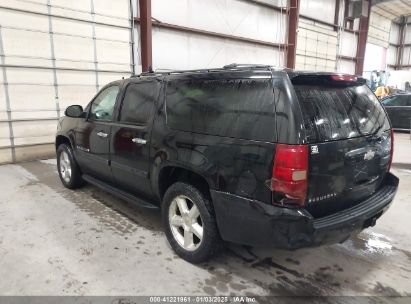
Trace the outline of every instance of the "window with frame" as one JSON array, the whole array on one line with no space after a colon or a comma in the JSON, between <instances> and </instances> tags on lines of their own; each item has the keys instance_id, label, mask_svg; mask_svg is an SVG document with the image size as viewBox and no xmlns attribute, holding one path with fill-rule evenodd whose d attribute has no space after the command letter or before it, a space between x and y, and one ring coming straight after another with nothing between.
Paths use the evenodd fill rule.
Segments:
<instances>
[{"instance_id":1,"label":"window with frame","mask_svg":"<svg viewBox=\"0 0 411 304\"><path fill-rule=\"evenodd\" d=\"M167 117L167 123L171 128L191 132L214 135L266 141L273 141L275 134L275 110L272 80L268 79L231 79L209 80L178 80L170 81L167 86L167 99L166 103Z\"/></svg>"},{"instance_id":2,"label":"window with frame","mask_svg":"<svg viewBox=\"0 0 411 304\"><path fill-rule=\"evenodd\" d=\"M120 112L119 121L123 123L130 124L144 125L148 123L149 120L152 116L157 89L157 82L142 82L140 83L133 83L128 86L122 103Z\"/></svg>"},{"instance_id":3,"label":"window with frame","mask_svg":"<svg viewBox=\"0 0 411 304\"><path fill-rule=\"evenodd\" d=\"M117 96L119 91L119 86L113 85L101 91L92 103L89 116L89 119L99 121L112 121L113 117L113 114Z\"/></svg>"},{"instance_id":4,"label":"window with frame","mask_svg":"<svg viewBox=\"0 0 411 304\"><path fill-rule=\"evenodd\" d=\"M410 98L410 96L406 95L398 95L390 97L389 97L383 101L383 104L387 106L407 106L411 105Z\"/></svg>"}]
</instances>

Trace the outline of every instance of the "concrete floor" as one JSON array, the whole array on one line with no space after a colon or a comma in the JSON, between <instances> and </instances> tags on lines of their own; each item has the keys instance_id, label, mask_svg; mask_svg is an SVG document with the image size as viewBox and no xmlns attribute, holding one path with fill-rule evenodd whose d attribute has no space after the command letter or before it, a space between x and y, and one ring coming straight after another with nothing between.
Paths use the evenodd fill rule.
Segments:
<instances>
[{"instance_id":1,"label":"concrete floor","mask_svg":"<svg viewBox=\"0 0 411 304\"><path fill-rule=\"evenodd\" d=\"M399 191L392 207L378 222L376 226L347 241L343 244L310 249L303 249L292 252L276 250L252 249L231 245L219 256L208 263L198 266L192 265L178 258L169 247L162 231L159 213L148 210L139 209L92 186L73 191L65 189L59 181L54 160L31 162L0 166L0 295L217 295L373 295L388 296L411 295L411 166L399 160L407 156L400 153L397 164L393 171L401 179ZM397 140L396 148L398 152L411 142L406 140L408 134L402 134L403 141Z\"/></svg>"}]
</instances>

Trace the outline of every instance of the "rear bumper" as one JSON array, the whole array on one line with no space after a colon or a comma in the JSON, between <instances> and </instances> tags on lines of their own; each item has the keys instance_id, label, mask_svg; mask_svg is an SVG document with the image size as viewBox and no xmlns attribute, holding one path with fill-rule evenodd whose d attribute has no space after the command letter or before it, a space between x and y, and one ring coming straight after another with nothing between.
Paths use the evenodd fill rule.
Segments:
<instances>
[{"instance_id":1,"label":"rear bumper","mask_svg":"<svg viewBox=\"0 0 411 304\"><path fill-rule=\"evenodd\" d=\"M342 242L351 236L368 227L374 225L376 220L388 209L397 191L399 181L397 177L388 173L380 189L367 199L353 207L319 219L315 219L304 209L291 209L279 207L227 193L216 191L211 192L219 229L221 236L224 240L251 246L263 246L290 249Z\"/></svg>"}]
</instances>

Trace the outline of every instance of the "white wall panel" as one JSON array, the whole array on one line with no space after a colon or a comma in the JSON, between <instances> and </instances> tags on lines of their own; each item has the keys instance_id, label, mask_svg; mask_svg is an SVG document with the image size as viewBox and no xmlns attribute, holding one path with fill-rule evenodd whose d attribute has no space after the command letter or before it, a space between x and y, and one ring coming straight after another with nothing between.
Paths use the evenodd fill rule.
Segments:
<instances>
[{"instance_id":1,"label":"white wall panel","mask_svg":"<svg viewBox=\"0 0 411 304\"><path fill-rule=\"evenodd\" d=\"M357 48L358 40L358 35L355 34L350 32L345 31L341 33L340 40L340 55L352 57L356 57Z\"/></svg>"},{"instance_id":2,"label":"white wall panel","mask_svg":"<svg viewBox=\"0 0 411 304\"><path fill-rule=\"evenodd\" d=\"M303 15L330 23L334 23L335 9L335 0L300 0L300 14Z\"/></svg>"},{"instance_id":3,"label":"white wall panel","mask_svg":"<svg viewBox=\"0 0 411 304\"><path fill-rule=\"evenodd\" d=\"M386 59L387 53L386 48L382 47L383 46L373 44L371 43L367 43L366 46L365 58L364 63L364 71L383 70L386 68Z\"/></svg>"},{"instance_id":4,"label":"white wall panel","mask_svg":"<svg viewBox=\"0 0 411 304\"><path fill-rule=\"evenodd\" d=\"M404 47L403 49L401 61L400 65L411 65L411 47Z\"/></svg>"},{"instance_id":5,"label":"white wall panel","mask_svg":"<svg viewBox=\"0 0 411 304\"><path fill-rule=\"evenodd\" d=\"M395 44L399 44L399 25L396 23L392 23L391 27L390 36L389 42Z\"/></svg>"},{"instance_id":6,"label":"white wall panel","mask_svg":"<svg viewBox=\"0 0 411 304\"><path fill-rule=\"evenodd\" d=\"M153 33L153 64L156 69L189 69L219 67L233 62L246 63L253 63L270 64L278 66L282 66L284 61L284 52L273 47L256 45L248 43L232 41L227 39L214 38L162 29L156 28Z\"/></svg>"},{"instance_id":7,"label":"white wall panel","mask_svg":"<svg viewBox=\"0 0 411 304\"><path fill-rule=\"evenodd\" d=\"M92 85L64 85L59 88L59 96L60 108L64 111L69 105L76 104L82 105L83 107L86 106L91 99L96 93L96 90L94 84Z\"/></svg>"},{"instance_id":8,"label":"white wall panel","mask_svg":"<svg viewBox=\"0 0 411 304\"><path fill-rule=\"evenodd\" d=\"M397 56L397 48L393 46L391 46L388 48L387 55L387 65L394 65L396 64Z\"/></svg>"},{"instance_id":9,"label":"white wall panel","mask_svg":"<svg viewBox=\"0 0 411 304\"><path fill-rule=\"evenodd\" d=\"M57 121L68 105L75 104L86 105L96 93L99 88L107 83L130 75L131 67L130 23L129 0L112 1L108 0L85 0L81 1L61 0L50 0L50 7L47 6L48 0L1 0L1 6L10 9L0 9L1 38L0 42L4 53L1 58L6 67L0 67L6 74L8 85L4 85L3 71L0 72L0 163L15 161L36 157L40 157L54 152L52 144ZM10 138L10 126L15 137ZM9 98L5 98L7 89Z\"/></svg>"},{"instance_id":10,"label":"white wall panel","mask_svg":"<svg viewBox=\"0 0 411 304\"><path fill-rule=\"evenodd\" d=\"M34 32L21 30L10 29L4 28L2 31L4 51L7 56L38 56L50 58L50 43L48 40L49 35L45 33ZM27 41L30 41L30 44L27 44Z\"/></svg>"},{"instance_id":11,"label":"white wall panel","mask_svg":"<svg viewBox=\"0 0 411 304\"><path fill-rule=\"evenodd\" d=\"M372 44L381 46L382 47L387 48L389 43L390 37L391 19L388 18L376 13L376 12L372 11L371 13L369 25L368 38L367 42Z\"/></svg>"},{"instance_id":12,"label":"white wall panel","mask_svg":"<svg viewBox=\"0 0 411 304\"><path fill-rule=\"evenodd\" d=\"M251 2L235 0L205 1L203 0L174 0L172 1L152 0L152 17L162 22L220 33L244 37L271 42L284 42L286 34L286 26L287 20L285 15L272 9L256 5Z\"/></svg>"},{"instance_id":13,"label":"white wall panel","mask_svg":"<svg viewBox=\"0 0 411 304\"><path fill-rule=\"evenodd\" d=\"M340 73L344 73L352 75L356 74L355 73L355 62L350 60L339 60L337 64L337 71Z\"/></svg>"},{"instance_id":14,"label":"white wall panel","mask_svg":"<svg viewBox=\"0 0 411 304\"><path fill-rule=\"evenodd\" d=\"M320 25L302 18L300 18L297 40L297 46L296 67L297 69L317 71L335 71L336 67L336 59L338 43L337 38L337 33L330 27Z\"/></svg>"},{"instance_id":15,"label":"white wall panel","mask_svg":"<svg viewBox=\"0 0 411 304\"><path fill-rule=\"evenodd\" d=\"M404 43L406 44L411 43L411 26L407 25L406 26L404 30L405 32Z\"/></svg>"},{"instance_id":16,"label":"white wall panel","mask_svg":"<svg viewBox=\"0 0 411 304\"><path fill-rule=\"evenodd\" d=\"M25 22L24 23L24 29L35 29L44 31L48 31L48 20L43 16L26 13L19 12L7 10L0 10L0 18L2 27L16 27L21 28L22 26L21 18L24 18ZM2 4L3 6L3 1Z\"/></svg>"}]
</instances>

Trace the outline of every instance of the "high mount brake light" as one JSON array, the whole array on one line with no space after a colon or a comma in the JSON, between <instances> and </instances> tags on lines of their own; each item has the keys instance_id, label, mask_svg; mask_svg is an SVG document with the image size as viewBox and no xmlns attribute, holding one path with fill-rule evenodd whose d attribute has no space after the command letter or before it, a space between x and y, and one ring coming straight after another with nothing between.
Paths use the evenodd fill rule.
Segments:
<instances>
[{"instance_id":1,"label":"high mount brake light","mask_svg":"<svg viewBox=\"0 0 411 304\"><path fill-rule=\"evenodd\" d=\"M355 82L359 79L357 77L353 75L341 74L335 74L337 75L332 75L330 76L331 80L336 81L344 81Z\"/></svg>"},{"instance_id":2,"label":"high mount brake light","mask_svg":"<svg viewBox=\"0 0 411 304\"><path fill-rule=\"evenodd\" d=\"M272 170L271 189L273 192L272 203L278 205L296 207L304 207L307 190L308 160L308 145L295 145L277 144L275 156Z\"/></svg>"}]
</instances>

